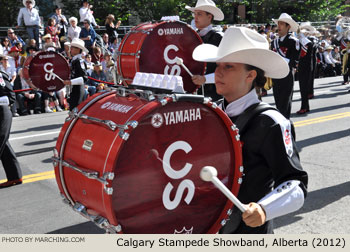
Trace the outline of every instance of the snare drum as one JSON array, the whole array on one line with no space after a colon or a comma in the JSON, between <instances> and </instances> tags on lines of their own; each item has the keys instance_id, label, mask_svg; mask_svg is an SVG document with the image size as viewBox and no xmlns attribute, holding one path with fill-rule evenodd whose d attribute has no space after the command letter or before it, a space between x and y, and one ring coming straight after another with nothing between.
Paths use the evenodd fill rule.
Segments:
<instances>
[{"instance_id":1,"label":"snare drum","mask_svg":"<svg viewBox=\"0 0 350 252\"><path fill-rule=\"evenodd\" d=\"M146 99L130 93L111 91L96 95L78 106L77 111L72 111L61 131L54 152L54 162L56 179L61 193L65 200L73 209L109 232L119 233L216 233L225 223L231 212L233 204L211 183L200 180L199 173L203 167L209 165L216 167L218 171L218 178L237 196L242 174L241 144L237 130L225 113L207 99L192 95L178 95L158 97L151 96Z\"/></svg>"},{"instance_id":2,"label":"snare drum","mask_svg":"<svg viewBox=\"0 0 350 252\"><path fill-rule=\"evenodd\" d=\"M58 53L53 51L43 51L30 56L25 60L23 68L23 76L26 81L31 81L34 86L46 92L57 91L61 89L65 86L62 81L57 77L59 77L63 80L68 80L70 75L70 69L69 64L65 57Z\"/></svg>"},{"instance_id":3,"label":"snare drum","mask_svg":"<svg viewBox=\"0 0 350 252\"><path fill-rule=\"evenodd\" d=\"M193 50L199 45L203 43L199 35L189 26L185 23L177 21L164 21L157 23L144 23L132 28L130 32L123 39L118 49L117 66L118 64L118 73L124 79L124 83L130 84L136 73L139 72L154 73L168 75L178 75L182 76L185 90L190 93L194 92L199 87L193 83L190 75L180 66L176 64L176 57L182 58L185 66L189 69L192 74L197 75L204 75L206 63L202 62L197 62L192 57Z\"/></svg>"}]
</instances>

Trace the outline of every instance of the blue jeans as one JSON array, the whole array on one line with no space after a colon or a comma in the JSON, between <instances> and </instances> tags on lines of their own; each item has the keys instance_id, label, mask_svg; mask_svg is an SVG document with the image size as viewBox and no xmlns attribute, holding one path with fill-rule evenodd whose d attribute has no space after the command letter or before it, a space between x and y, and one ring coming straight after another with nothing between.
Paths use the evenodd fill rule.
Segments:
<instances>
[{"instance_id":1,"label":"blue jeans","mask_svg":"<svg viewBox=\"0 0 350 252\"><path fill-rule=\"evenodd\" d=\"M27 34L28 32L29 39L34 39L36 40L36 44L38 48L39 46L39 26L27 26L26 28Z\"/></svg>"}]
</instances>

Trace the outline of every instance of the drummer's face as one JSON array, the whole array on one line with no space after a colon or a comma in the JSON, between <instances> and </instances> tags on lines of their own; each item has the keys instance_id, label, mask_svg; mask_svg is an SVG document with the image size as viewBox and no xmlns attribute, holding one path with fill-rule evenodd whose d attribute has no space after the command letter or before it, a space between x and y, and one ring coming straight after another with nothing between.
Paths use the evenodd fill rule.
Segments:
<instances>
[{"instance_id":1,"label":"drummer's face","mask_svg":"<svg viewBox=\"0 0 350 252\"><path fill-rule=\"evenodd\" d=\"M204 11L201 11L198 10L194 11L194 16L195 24L198 29L202 29L205 28L211 24L212 19L212 15Z\"/></svg>"},{"instance_id":2,"label":"drummer's face","mask_svg":"<svg viewBox=\"0 0 350 252\"><path fill-rule=\"evenodd\" d=\"M80 50L82 49L75 47L72 46L70 50L72 56L74 56L80 54Z\"/></svg>"},{"instance_id":3,"label":"drummer's face","mask_svg":"<svg viewBox=\"0 0 350 252\"><path fill-rule=\"evenodd\" d=\"M285 36L288 32L290 27L287 23L280 21L278 21L278 35L281 37Z\"/></svg>"},{"instance_id":4,"label":"drummer's face","mask_svg":"<svg viewBox=\"0 0 350 252\"><path fill-rule=\"evenodd\" d=\"M242 97L248 93L251 89L253 81L256 77L256 71L252 70L247 70L245 65L241 63L237 63L217 62L217 65L215 73L215 80L216 90L218 94L223 95L228 102L234 101Z\"/></svg>"}]
</instances>

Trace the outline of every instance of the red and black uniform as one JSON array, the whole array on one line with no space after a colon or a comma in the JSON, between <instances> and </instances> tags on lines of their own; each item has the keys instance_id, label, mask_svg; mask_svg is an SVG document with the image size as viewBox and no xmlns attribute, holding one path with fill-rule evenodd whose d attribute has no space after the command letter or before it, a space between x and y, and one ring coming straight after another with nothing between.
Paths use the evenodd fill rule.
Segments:
<instances>
[{"instance_id":1,"label":"red and black uniform","mask_svg":"<svg viewBox=\"0 0 350 252\"><path fill-rule=\"evenodd\" d=\"M15 102L15 95L13 91L7 74L1 71L0 72L0 158L2 162L8 181L13 181L18 180L22 178L22 174L20 166L15 154L9 142L9 138L12 121L12 114L9 105ZM1 183L0 186L1 189Z\"/></svg>"},{"instance_id":2,"label":"red and black uniform","mask_svg":"<svg viewBox=\"0 0 350 252\"><path fill-rule=\"evenodd\" d=\"M293 91L294 79L293 69L296 68L299 58L299 48L300 48L298 39L297 39L290 34L288 34L283 37L274 39L271 43L271 50L272 50L279 54L288 62L290 70L289 74L285 78L281 79L272 79L273 83L273 93L277 109L281 112L282 115L288 119L290 118Z\"/></svg>"}]
</instances>

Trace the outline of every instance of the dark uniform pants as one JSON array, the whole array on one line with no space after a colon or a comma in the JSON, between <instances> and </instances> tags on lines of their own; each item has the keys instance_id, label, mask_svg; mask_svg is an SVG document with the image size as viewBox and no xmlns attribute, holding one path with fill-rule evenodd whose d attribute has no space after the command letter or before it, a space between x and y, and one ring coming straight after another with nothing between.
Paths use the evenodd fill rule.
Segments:
<instances>
[{"instance_id":1,"label":"dark uniform pants","mask_svg":"<svg viewBox=\"0 0 350 252\"><path fill-rule=\"evenodd\" d=\"M308 97L310 88L309 85L311 84L310 80L312 72L311 71L311 67L304 66L300 66L299 69L299 82L301 97L301 109L305 109L309 110L309 99Z\"/></svg>"},{"instance_id":2,"label":"dark uniform pants","mask_svg":"<svg viewBox=\"0 0 350 252\"><path fill-rule=\"evenodd\" d=\"M14 152L8 140L9 138L12 121L12 114L9 108L6 106L1 105L0 108L0 158L2 162L8 180L13 180L20 179L22 176L21 170L18 161Z\"/></svg>"},{"instance_id":3,"label":"dark uniform pants","mask_svg":"<svg viewBox=\"0 0 350 252\"><path fill-rule=\"evenodd\" d=\"M289 119L290 117L293 92L294 78L292 71L290 71L287 77L286 77L282 79L273 79L273 93L275 101L276 107L285 118Z\"/></svg>"}]
</instances>

